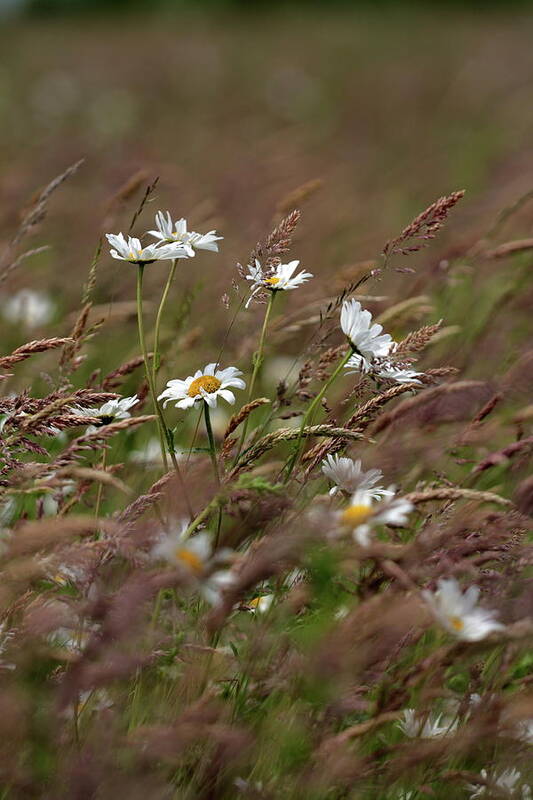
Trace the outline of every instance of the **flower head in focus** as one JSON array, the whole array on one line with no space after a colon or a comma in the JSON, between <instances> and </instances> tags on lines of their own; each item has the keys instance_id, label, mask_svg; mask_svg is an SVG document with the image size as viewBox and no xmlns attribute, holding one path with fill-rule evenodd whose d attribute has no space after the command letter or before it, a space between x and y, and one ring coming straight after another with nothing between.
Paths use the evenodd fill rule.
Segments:
<instances>
[{"instance_id":1,"label":"flower head in focus","mask_svg":"<svg viewBox=\"0 0 533 800\"><path fill-rule=\"evenodd\" d=\"M169 381L166 388L157 399L164 400L165 407L169 402L175 402L176 407L185 409L192 407L197 403L204 401L212 408L216 408L218 396L222 398L232 405L235 403L235 397L230 388L244 389L247 384L239 377L243 373L235 367L229 367L225 369L217 369L217 363L210 363L202 370L198 370L193 376L189 376L185 380L175 379Z\"/></svg>"},{"instance_id":2,"label":"flower head in focus","mask_svg":"<svg viewBox=\"0 0 533 800\"><path fill-rule=\"evenodd\" d=\"M50 321L54 313L54 304L46 294L29 289L22 289L6 300L2 308L2 314L7 321L16 324L20 324L27 329L32 329L44 325Z\"/></svg>"},{"instance_id":3,"label":"flower head in focus","mask_svg":"<svg viewBox=\"0 0 533 800\"><path fill-rule=\"evenodd\" d=\"M472 586L463 594L455 578L439 579L437 591L433 592L426 590L422 593L434 617L447 630L460 639L467 641L480 641L492 632L504 629L504 625L495 621L495 612L484 609L477 605L480 589L476 586Z\"/></svg>"},{"instance_id":4,"label":"flower head in focus","mask_svg":"<svg viewBox=\"0 0 533 800\"><path fill-rule=\"evenodd\" d=\"M248 307L254 295L261 290L268 290L272 292L293 290L314 276L310 273L302 270L298 274L294 274L300 262L298 259L285 264L280 264L266 273L257 258L254 265L248 265L248 275L246 275L246 279L252 282L252 291L245 307Z\"/></svg>"},{"instance_id":5,"label":"flower head in focus","mask_svg":"<svg viewBox=\"0 0 533 800\"><path fill-rule=\"evenodd\" d=\"M367 310L363 310L360 303L354 299L343 301L340 318L341 328L348 339L352 347L364 360L365 369L374 358L381 358L388 355L394 344L390 335L382 333L383 329L381 325L372 322L372 314Z\"/></svg>"},{"instance_id":6,"label":"flower head in focus","mask_svg":"<svg viewBox=\"0 0 533 800\"><path fill-rule=\"evenodd\" d=\"M368 491L375 500L384 497L392 497L394 492L375 485L384 478L381 470L373 469L363 472L361 460L354 461L350 458L330 454L322 463L322 471L324 475L336 484L330 491L330 496L342 491L352 494L359 489Z\"/></svg>"},{"instance_id":7,"label":"flower head in focus","mask_svg":"<svg viewBox=\"0 0 533 800\"><path fill-rule=\"evenodd\" d=\"M522 800L531 800L531 788L526 784L522 784L522 777L520 772L513 768L505 770L498 774L489 775L485 769L481 770L480 774L483 779L489 780L493 783L501 790L504 795ZM486 796L490 796L490 788L484 785L479 786L470 784L467 787L471 792L470 798L478 798Z\"/></svg>"},{"instance_id":8,"label":"flower head in focus","mask_svg":"<svg viewBox=\"0 0 533 800\"><path fill-rule=\"evenodd\" d=\"M184 258L188 258L190 254L181 244L171 244L160 246L153 244L142 247L140 240L136 238L128 236L127 241L121 232L117 235L113 234L106 234L107 239L112 246L110 253L113 258L136 264L147 264L159 260L163 260Z\"/></svg>"},{"instance_id":9,"label":"flower head in focus","mask_svg":"<svg viewBox=\"0 0 533 800\"><path fill-rule=\"evenodd\" d=\"M215 229L205 234L193 232L187 230L187 223L185 217L173 222L170 212L166 211L166 216L162 211L158 211L155 218L156 229L148 232L162 243L175 243L181 245L189 256L195 256L194 249L200 249L218 252L218 248L217 241L222 240L223 237L217 236Z\"/></svg>"}]
</instances>

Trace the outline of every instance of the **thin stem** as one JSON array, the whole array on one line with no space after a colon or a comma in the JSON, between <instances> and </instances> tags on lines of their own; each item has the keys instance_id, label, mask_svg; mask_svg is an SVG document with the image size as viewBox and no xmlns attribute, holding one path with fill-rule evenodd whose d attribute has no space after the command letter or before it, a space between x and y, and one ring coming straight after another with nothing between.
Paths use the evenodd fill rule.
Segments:
<instances>
[{"instance_id":1,"label":"thin stem","mask_svg":"<svg viewBox=\"0 0 533 800\"><path fill-rule=\"evenodd\" d=\"M327 391L336 379L348 361L352 354L351 348L339 363L334 371L309 406L302 419L299 434L294 451L287 464L287 470L285 478L285 484L289 479L300 455L302 444L303 432L306 425L311 423L313 414L316 408L321 401Z\"/></svg>"},{"instance_id":2,"label":"thin stem","mask_svg":"<svg viewBox=\"0 0 533 800\"><path fill-rule=\"evenodd\" d=\"M161 410L158 404L152 375L150 369L144 329L142 291L143 284L144 264L138 263L137 278L137 313L139 340L143 357L146 376L154 409L158 419L158 432L160 441L161 451L165 467L165 469L168 469L166 456L165 435L166 426L162 418Z\"/></svg>"},{"instance_id":3,"label":"thin stem","mask_svg":"<svg viewBox=\"0 0 533 800\"><path fill-rule=\"evenodd\" d=\"M95 518L98 519L100 512L103 490L103 483L99 482L97 493L96 503L95 510ZM103 449L101 466L102 471L106 471L106 463L107 449L105 448Z\"/></svg>"},{"instance_id":4,"label":"thin stem","mask_svg":"<svg viewBox=\"0 0 533 800\"><path fill-rule=\"evenodd\" d=\"M213 511L218 508L220 510L222 505L224 502L224 498L222 494L217 494L196 517L190 524L181 537L183 541L189 538L194 532L211 513Z\"/></svg>"},{"instance_id":5,"label":"thin stem","mask_svg":"<svg viewBox=\"0 0 533 800\"><path fill-rule=\"evenodd\" d=\"M174 277L177 264L177 259L173 259L165 287L161 299L156 318L154 333L154 352L152 366L153 384L156 386L157 373L160 365L160 354L159 350L160 336L160 328L163 314L172 282Z\"/></svg>"},{"instance_id":6,"label":"thin stem","mask_svg":"<svg viewBox=\"0 0 533 800\"><path fill-rule=\"evenodd\" d=\"M212 428L208 403L204 400L203 402L204 406L205 425L209 443L210 454L216 481L218 486L220 486L220 477L218 468L216 448Z\"/></svg>"},{"instance_id":7,"label":"thin stem","mask_svg":"<svg viewBox=\"0 0 533 800\"><path fill-rule=\"evenodd\" d=\"M138 321L139 339L145 366L145 373L152 399L153 404L158 420L158 428L162 455L165 466L167 466L165 444L181 485L183 493L188 509L188 513L192 518L193 512L188 497L182 475L176 458L172 436L166 424L161 406L158 402L152 372L150 369L145 337L143 317L142 290L143 280L144 264L139 263L137 274L137 315Z\"/></svg>"},{"instance_id":8,"label":"thin stem","mask_svg":"<svg viewBox=\"0 0 533 800\"><path fill-rule=\"evenodd\" d=\"M276 292L272 291L270 294L269 300L265 314L259 342L259 346L253 357L254 367L249 387L247 403L253 399L253 394L257 377L263 361L264 346L268 324L275 298ZM237 463L245 440L249 421L249 415L243 422L241 435L237 452L235 459L234 465Z\"/></svg>"}]
</instances>

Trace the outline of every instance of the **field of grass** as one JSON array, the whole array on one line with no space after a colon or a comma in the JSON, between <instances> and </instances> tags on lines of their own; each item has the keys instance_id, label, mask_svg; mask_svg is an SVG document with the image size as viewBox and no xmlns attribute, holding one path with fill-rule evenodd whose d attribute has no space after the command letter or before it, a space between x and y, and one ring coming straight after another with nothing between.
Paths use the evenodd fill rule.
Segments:
<instances>
[{"instance_id":1,"label":"field of grass","mask_svg":"<svg viewBox=\"0 0 533 800\"><path fill-rule=\"evenodd\" d=\"M530 475L533 363L531 344L533 188L532 17L525 12L470 14L429 8L378 13L353 9L115 17L19 21L5 26L0 82L0 451L0 798L128 798L374 800L531 797L533 618L531 522L533 485ZM154 243L155 213L169 210L172 222L186 216L187 234L173 223L167 260L126 247L118 260L105 234L138 235L144 248ZM278 266L296 260L313 277L293 287ZM166 406L156 400L171 380L188 378ZM238 368L224 398L216 369ZM189 233L214 231L221 237L211 249Z\"/></svg>"}]
</instances>

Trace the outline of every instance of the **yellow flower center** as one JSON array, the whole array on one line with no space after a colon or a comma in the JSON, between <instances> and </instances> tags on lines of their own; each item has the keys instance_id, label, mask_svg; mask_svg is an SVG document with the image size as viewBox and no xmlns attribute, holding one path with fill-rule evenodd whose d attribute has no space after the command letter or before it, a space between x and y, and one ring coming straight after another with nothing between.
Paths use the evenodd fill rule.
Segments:
<instances>
[{"instance_id":1,"label":"yellow flower center","mask_svg":"<svg viewBox=\"0 0 533 800\"><path fill-rule=\"evenodd\" d=\"M263 283L273 286L277 285L281 279L277 276L273 276L265 279Z\"/></svg>"},{"instance_id":2,"label":"yellow flower center","mask_svg":"<svg viewBox=\"0 0 533 800\"><path fill-rule=\"evenodd\" d=\"M463 630L464 628L464 621L459 617L455 616L450 618L450 623L454 630L455 630L459 632Z\"/></svg>"},{"instance_id":3,"label":"yellow flower center","mask_svg":"<svg viewBox=\"0 0 533 800\"><path fill-rule=\"evenodd\" d=\"M258 596L249 601L248 606L251 608L257 608L260 604L262 597Z\"/></svg>"},{"instance_id":4,"label":"yellow flower center","mask_svg":"<svg viewBox=\"0 0 533 800\"><path fill-rule=\"evenodd\" d=\"M345 509L342 514L342 521L346 524L355 527L366 522L372 514L372 509L370 505L362 504L354 504Z\"/></svg>"},{"instance_id":5,"label":"yellow flower center","mask_svg":"<svg viewBox=\"0 0 533 800\"><path fill-rule=\"evenodd\" d=\"M177 561L181 562L189 568L193 573L200 574L203 572L203 563L201 559L197 554L186 548L178 547L175 551L175 556Z\"/></svg>"},{"instance_id":6,"label":"yellow flower center","mask_svg":"<svg viewBox=\"0 0 533 800\"><path fill-rule=\"evenodd\" d=\"M209 375L204 375L193 380L187 392L189 397L196 397L202 393L202 390L209 394L215 393L221 387L221 381L216 377Z\"/></svg>"}]
</instances>

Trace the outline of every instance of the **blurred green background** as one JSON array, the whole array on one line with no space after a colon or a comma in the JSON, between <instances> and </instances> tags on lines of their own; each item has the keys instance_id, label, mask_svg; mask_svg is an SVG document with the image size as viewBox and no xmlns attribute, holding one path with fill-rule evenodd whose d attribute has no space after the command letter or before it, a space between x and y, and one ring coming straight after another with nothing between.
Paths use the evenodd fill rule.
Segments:
<instances>
[{"instance_id":1,"label":"blurred green background","mask_svg":"<svg viewBox=\"0 0 533 800\"><path fill-rule=\"evenodd\" d=\"M57 332L66 332L63 312L74 314L98 238L104 231L126 230L144 184L160 175L155 199L138 225L137 232L150 228L156 208L171 209L176 217L186 215L197 230L218 229L225 238L218 258L206 253L182 269L181 288L202 291L202 306L193 311L191 322L203 325L206 356L221 334L213 312L224 314L220 297L229 292L236 262L244 262L258 238L269 230L280 200L306 181L321 180L321 189L307 200L293 253L318 278L286 300L286 312L295 311L303 298L324 297L358 273L353 264L378 257L385 241L438 196L463 187L467 193L437 246L408 261L419 269L418 275L394 274L375 290L390 302L426 292L434 295L443 285L442 259L482 237L502 209L533 187L533 47L533 13L527 4L461 5L442 3L417 5L357 3L188 3L112 4L122 13L107 15L92 1L92 14L12 15L4 17L0 88L0 246L8 241L36 190L80 157L86 160L79 173L54 196L48 220L32 238L31 245L51 244L51 250L28 261L10 277L9 292L29 286L51 292L58 305ZM467 259L454 281L466 291L441 295L448 324L463 324L480 280L487 301L476 309L482 327L517 274L515 266L492 265L477 273ZM134 298L133 274L104 255L99 269L96 300L104 307ZM136 339L133 321L130 334L113 340L113 361L130 354ZM511 236L531 236L532 212L526 209ZM155 269L146 289L156 297L165 275ZM256 318L246 317L244 335L255 330ZM9 335L19 344L25 332L10 330ZM127 198L127 187L137 183L137 194ZM69 11L80 5L73 0L62 4Z\"/></svg>"}]
</instances>

